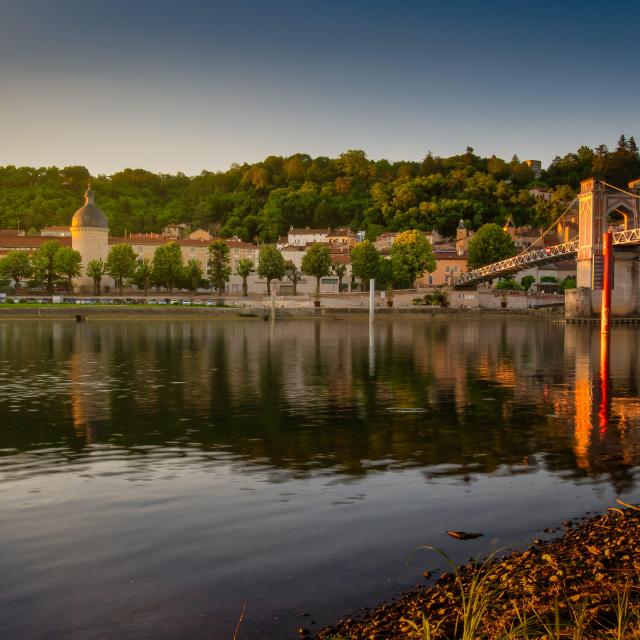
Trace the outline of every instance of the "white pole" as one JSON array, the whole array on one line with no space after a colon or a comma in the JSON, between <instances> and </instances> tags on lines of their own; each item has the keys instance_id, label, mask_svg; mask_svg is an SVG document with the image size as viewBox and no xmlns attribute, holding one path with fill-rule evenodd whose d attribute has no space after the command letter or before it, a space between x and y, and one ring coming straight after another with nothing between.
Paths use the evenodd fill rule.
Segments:
<instances>
[{"instance_id":1,"label":"white pole","mask_svg":"<svg viewBox=\"0 0 640 640\"><path fill-rule=\"evenodd\" d=\"M370 285L369 308L369 321L373 323L375 311L375 279L371 278L370 281Z\"/></svg>"}]
</instances>

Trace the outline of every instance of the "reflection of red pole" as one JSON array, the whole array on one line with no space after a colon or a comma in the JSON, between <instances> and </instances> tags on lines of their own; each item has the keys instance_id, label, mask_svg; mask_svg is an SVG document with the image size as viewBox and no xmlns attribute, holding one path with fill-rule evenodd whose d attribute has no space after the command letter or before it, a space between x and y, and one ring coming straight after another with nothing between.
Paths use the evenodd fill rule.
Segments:
<instances>
[{"instance_id":1,"label":"reflection of red pole","mask_svg":"<svg viewBox=\"0 0 640 640\"><path fill-rule=\"evenodd\" d=\"M601 334L600 349L600 401L598 413L599 419L600 434L604 436L609 418L610 396L610 334L603 331Z\"/></svg>"},{"instance_id":2,"label":"reflection of red pole","mask_svg":"<svg viewBox=\"0 0 640 640\"><path fill-rule=\"evenodd\" d=\"M603 234L603 283L601 313L601 332L608 334L610 327L611 301L613 260L612 235L609 231Z\"/></svg>"}]
</instances>

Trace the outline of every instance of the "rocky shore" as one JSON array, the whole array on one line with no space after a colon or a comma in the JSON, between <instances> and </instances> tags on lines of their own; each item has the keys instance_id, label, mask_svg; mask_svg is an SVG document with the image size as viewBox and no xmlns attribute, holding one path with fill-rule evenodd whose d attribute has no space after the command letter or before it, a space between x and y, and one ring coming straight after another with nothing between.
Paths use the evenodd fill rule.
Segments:
<instances>
[{"instance_id":1,"label":"rocky shore","mask_svg":"<svg viewBox=\"0 0 640 640\"><path fill-rule=\"evenodd\" d=\"M315 636L319 640L457 639L574 638L640 638L640 509L623 503L604 514L564 523L565 532L551 541L535 540L528 550L465 565L441 576L434 585L405 593L395 601L338 622L335 626L323 629Z\"/></svg>"}]
</instances>

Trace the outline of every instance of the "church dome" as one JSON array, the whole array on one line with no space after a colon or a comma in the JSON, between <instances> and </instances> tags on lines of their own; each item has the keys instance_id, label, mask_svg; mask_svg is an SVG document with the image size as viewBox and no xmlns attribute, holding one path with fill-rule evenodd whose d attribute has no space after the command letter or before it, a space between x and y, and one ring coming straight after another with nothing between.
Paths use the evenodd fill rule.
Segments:
<instances>
[{"instance_id":1,"label":"church dome","mask_svg":"<svg viewBox=\"0 0 640 640\"><path fill-rule=\"evenodd\" d=\"M102 211L95 206L93 192L89 186L85 194L85 205L78 209L73 216L71 224L71 228L108 228L108 222L106 217Z\"/></svg>"}]
</instances>

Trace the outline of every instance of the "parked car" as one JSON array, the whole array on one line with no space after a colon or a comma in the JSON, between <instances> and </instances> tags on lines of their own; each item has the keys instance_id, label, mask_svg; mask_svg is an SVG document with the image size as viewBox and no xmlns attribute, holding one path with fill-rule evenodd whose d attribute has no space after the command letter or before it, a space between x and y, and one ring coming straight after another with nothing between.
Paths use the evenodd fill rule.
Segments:
<instances>
[{"instance_id":1,"label":"parked car","mask_svg":"<svg viewBox=\"0 0 640 640\"><path fill-rule=\"evenodd\" d=\"M182 305L189 306L192 304L190 300L183 300L182 303Z\"/></svg>"}]
</instances>

